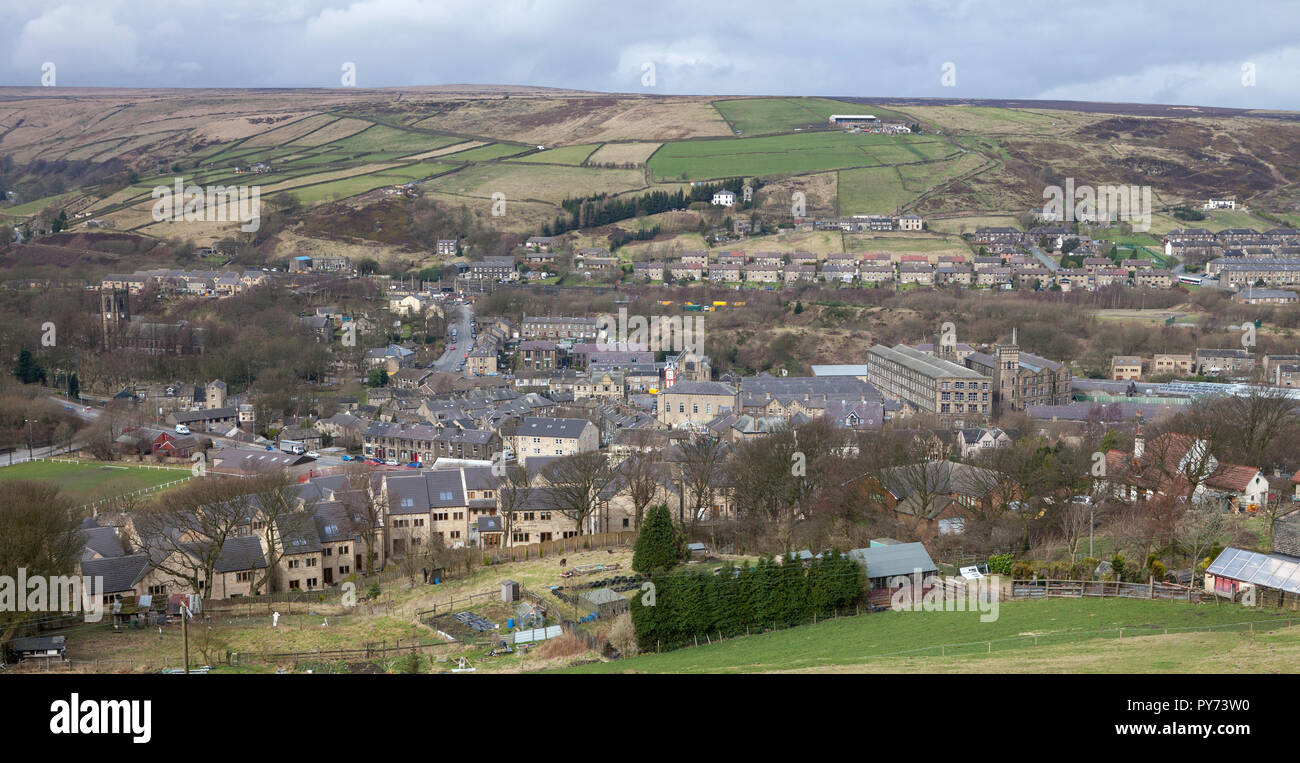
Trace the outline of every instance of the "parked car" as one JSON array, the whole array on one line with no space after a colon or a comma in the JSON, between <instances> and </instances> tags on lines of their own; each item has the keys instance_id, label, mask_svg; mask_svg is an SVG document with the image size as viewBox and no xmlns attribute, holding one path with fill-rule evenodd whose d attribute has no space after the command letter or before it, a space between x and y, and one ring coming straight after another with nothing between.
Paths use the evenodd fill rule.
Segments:
<instances>
[{"instance_id":1,"label":"parked car","mask_svg":"<svg viewBox=\"0 0 1300 763\"><path fill-rule=\"evenodd\" d=\"M180 435L189 435L192 433L187 426L183 424L178 424L175 428L175 432Z\"/></svg>"},{"instance_id":2,"label":"parked car","mask_svg":"<svg viewBox=\"0 0 1300 763\"><path fill-rule=\"evenodd\" d=\"M393 458L389 458L384 461L385 465L393 466L397 466L399 463L397 459Z\"/></svg>"},{"instance_id":3,"label":"parked car","mask_svg":"<svg viewBox=\"0 0 1300 763\"><path fill-rule=\"evenodd\" d=\"M308 451L305 455L309 457L317 459L321 458L321 453L314 451Z\"/></svg>"},{"instance_id":4,"label":"parked car","mask_svg":"<svg viewBox=\"0 0 1300 763\"><path fill-rule=\"evenodd\" d=\"M347 462L352 461L353 457L349 455L345 454L341 456L341 460Z\"/></svg>"},{"instance_id":5,"label":"parked car","mask_svg":"<svg viewBox=\"0 0 1300 763\"><path fill-rule=\"evenodd\" d=\"M417 469L421 468L421 463L419 462L411 462L406 465L409 467Z\"/></svg>"}]
</instances>

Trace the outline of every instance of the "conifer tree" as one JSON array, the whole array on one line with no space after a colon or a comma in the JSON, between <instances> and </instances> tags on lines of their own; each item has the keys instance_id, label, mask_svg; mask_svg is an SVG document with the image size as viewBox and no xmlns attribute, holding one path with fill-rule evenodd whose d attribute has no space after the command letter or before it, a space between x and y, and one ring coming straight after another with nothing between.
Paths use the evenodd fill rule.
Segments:
<instances>
[{"instance_id":1,"label":"conifer tree","mask_svg":"<svg viewBox=\"0 0 1300 763\"><path fill-rule=\"evenodd\" d=\"M657 571L669 571L677 562L677 541L676 534L667 505L662 503L650 508L638 535L631 567L641 575L650 575Z\"/></svg>"}]
</instances>

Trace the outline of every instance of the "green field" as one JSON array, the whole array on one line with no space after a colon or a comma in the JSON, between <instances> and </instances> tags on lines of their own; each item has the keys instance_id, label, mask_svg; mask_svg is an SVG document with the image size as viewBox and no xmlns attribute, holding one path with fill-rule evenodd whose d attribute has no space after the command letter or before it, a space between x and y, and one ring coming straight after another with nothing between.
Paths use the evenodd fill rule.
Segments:
<instances>
[{"instance_id":1,"label":"green field","mask_svg":"<svg viewBox=\"0 0 1300 763\"><path fill-rule=\"evenodd\" d=\"M693 180L740 176L749 177L760 175L806 173L846 168L875 166L941 159L951 153L951 146L938 138L922 135L851 134L837 131L749 138L667 142L647 161L657 180L689 179Z\"/></svg>"},{"instance_id":2,"label":"green field","mask_svg":"<svg viewBox=\"0 0 1300 763\"><path fill-rule=\"evenodd\" d=\"M512 144L497 143L478 147L445 155L439 158L450 161L469 162L486 161L519 154L530 149Z\"/></svg>"},{"instance_id":3,"label":"green field","mask_svg":"<svg viewBox=\"0 0 1300 763\"><path fill-rule=\"evenodd\" d=\"M437 149L464 140L459 138L396 129L383 125L375 125L358 133L326 145L337 147L338 151L349 154L379 152L394 152L398 154L408 154Z\"/></svg>"},{"instance_id":4,"label":"green field","mask_svg":"<svg viewBox=\"0 0 1300 763\"><path fill-rule=\"evenodd\" d=\"M1283 618L1283 622L1269 624L1266 628L1286 627L1288 614L1300 625L1300 613L1239 606L1113 598L1109 599L1055 599L1001 603L997 622L981 623L979 612L886 612L836 619L821 623L726 640L717 644L570 668L571 672L625 672L718 673L832 669L838 666L901 666L905 659L926 657L962 660L997 652L1027 654L1043 647L1052 647L1069 653L1074 645L1094 646L1103 639L1120 639L1119 627L1125 628L1124 638L1189 629L1222 626L1225 631L1249 631L1250 626L1234 624ZM1291 641L1300 640L1300 634L1290 634Z\"/></svg>"},{"instance_id":5,"label":"green field","mask_svg":"<svg viewBox=\"0 0 1300 763\"><path fill-rule=\"evenodd\" d=\"M546 150L515 159L510 161L529 163L549 163L569 165L582 165L601 144L583 144Z\"/></svg>"},{"instance_id":6,"label":"green field","mask_svg":"<svg viewBox=\"0 0 1300 763\"><path fill-rule=\"evenodd\" d=\"M136 490L187 478L190 474L189 469L150 469L92 463L77 464L47 461L35 461L0 467L0 481L26 480L57 483L61 493L75 504L79 505L106 498L110 498Z\"/></svg>"},{"instance_id":7,"label":"green field","mask_svg":"<svg viewBox=\"0 0 1300 763\"><path fill-rule=\"evenodd\" d=\"M713 101L714 107L733 127L747 136L786 132L803 129L828 127L827 119L832 114L872 114L883 119L903 122L912 121L905 116L889 110L876 107L822 98L757 98Z\"/></svg>"}]
</instances>

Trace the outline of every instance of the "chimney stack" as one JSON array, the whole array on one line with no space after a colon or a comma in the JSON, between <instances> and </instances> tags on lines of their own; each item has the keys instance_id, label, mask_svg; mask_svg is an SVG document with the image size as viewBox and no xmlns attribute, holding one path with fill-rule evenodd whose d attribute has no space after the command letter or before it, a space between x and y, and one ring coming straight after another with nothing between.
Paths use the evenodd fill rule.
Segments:
<instances>
[{"instance_id":1,"label":"chimney stack","mask_svg":"<svg viewBox=\"0 0 1300 763\"><path fill-rule=\"evenodd\" d=\"M1144 453L1144 441L1140 423L1137 428L1134 445L1133 455L1134 459L1141 459Z\"/></svg>"}]
</instances>

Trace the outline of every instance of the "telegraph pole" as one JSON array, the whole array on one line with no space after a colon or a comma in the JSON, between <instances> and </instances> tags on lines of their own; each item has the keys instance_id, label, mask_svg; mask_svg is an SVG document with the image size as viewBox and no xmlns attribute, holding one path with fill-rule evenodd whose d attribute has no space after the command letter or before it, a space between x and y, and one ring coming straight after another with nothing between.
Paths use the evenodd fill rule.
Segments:
<instances>
[{"instance_id":1,"label":"telegraph pole","mask_svg":"<svg viewBox=\"0 0 1300 763\"><path fill-rule=\"evenodd\" d=\"M32 425L35 423L39 423L38 420L26 419L25 422L27 424L29 437L28 439L29 443L29 461L33 460L33 442Z\"/></svg>"},{"instance_id":2,"label":"telegraph pole","mask_svg":"<svg viewBox=\"0 0 1300 763\"><path fill-rule=\"evenodd\" d=\"M188 675L190 671L189 666L188 635L188 621L190 612L187 606L182 605L180 610L182 622L183 638L184 673Z\"/></svg>"}]
</instances>

